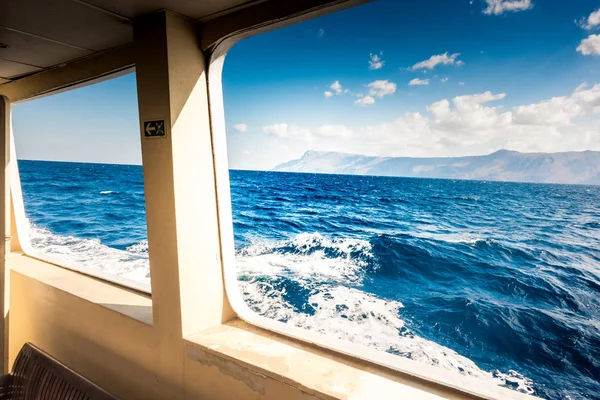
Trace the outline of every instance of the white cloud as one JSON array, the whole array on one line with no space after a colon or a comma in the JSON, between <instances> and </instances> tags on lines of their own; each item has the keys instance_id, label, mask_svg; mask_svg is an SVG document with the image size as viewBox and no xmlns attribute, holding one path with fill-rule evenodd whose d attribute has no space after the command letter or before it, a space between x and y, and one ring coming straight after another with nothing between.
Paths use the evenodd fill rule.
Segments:
<instances>
[{"instance_id":1,"label":"white cloud","mask_svg":"<svg viewBox=\"0 0 600 400\"><path fill-rule=\"evenodd\" d=\"M369 92L369 96L374 96L379 98L383 98L384 96L394 94L397 87L396 83L385 80L377 80L370 83L366 86L370 89Z\"/></svg>"},{"instance_id":2,"label":"white cloud","mask_svg":"<svg viewBox=\"0 0 600 400\"><path fill-rule=\"evenodd\" d=\"M438 129L457 132L473 132L472 136L477 136L491 129L497 129L510 123L513 115L509 112L501 112L500 108L487 106L484 104L503 99L506 95L502 93L494 95L489 90L484 93L454 97L451 101L445 99L434 103L427 107L427 111L432 115L431 123Z\"/></svg>"},{"instance_id":3,"label":"white cloud","mask_svg":"<svg viewBox=\"0 0 600 400\"><path fill-rule=\"evenodd\" d=\"M373 97L369 96L365 96L355 101L355 105L359 106L364 107L368 105L371 105L375 103L375 99Z\"/></svg>"},{"instance_id":4,"label":"white cloud","mask_svg":"<svg viewBox=\"0 0 600 400\"><path fill-rule=\"evenodd\" d=\"M418 78L414 78L416 79L412 79L409 83L409 87L410 86L429 85L429 79L426 79L422 80Z\"/></svg>"},{"instance_id":5,"label":"white cloud","mask_svg":"<svg viewBox=\"0 0 600 400\"><path fill-rule=\"evenodd\" d=\"M448 82L449 78L448 77L444 77L439 80L443 83L444 83Z\"/></svg>"},{"instance_id":6,"label":"white cloud","mask_svg":"<svg viewBox=\"0 0 600 400\"><path fill-rule=\"evenodd\" d=\"M332 89L335 93L339 95L343 93L343 88L339 81L335 81L331 86L330 84L330 89Z\"/></svg>"},{"instance_id":7,"label":"white cloud","mask_svg":"<svg viewBox=\"0 0 600 400\"><path fill-rule=\"evenodd\" d=\"M596 34L596 35L592 34L587 38L582 41L576 50L584 55L600 55L600 35Z\"/></svg>"},{"instance_id":8,"label":"white cloud","mask_svg":"<svg viewBox=\"0 0 600 400\"><path fill-rule=\"evenodd\" d=\"M579 24L578 25L585 29L591 30L596 28L600 26L600 7L599 9L593 12L586 18L581 19L580 21L575 21Z\"/></svg>"},{"instance_id":9,"label":"white cloud","mask_svg":"<svg viewBox=\"0 0 600 400\"><path fill-rule=\"evenodd\" d=\"M533 8L532 0L485 0L488 6L484 9L483 13L489 15L500 15L506 12L517 12L527 10Z\"/></svg>"},{"instance_id":10,"label":"white cloud","mask_svg":"<svg viewBox=\"0 0 600 400\"><path fill-rule=\"evenodd\" d=\"M369 67L370 70L376 70L381 69L385 65L385 61L382 60L380 56L381 55L383 54L381 52L379 56L378 54L370 54Z\"/></svg>"},{"instance_id":11,"label":"white cloud","mask_svg":"<svg viewBox=\"0 0 600 400\"><path fill-rule=\"evenodd\" d=\"M238 132L242 132L242 133L247 131L248 127L248 125L244 123L238 123L240 124L235 124L233 127L234 130Z\"/></svg>"},{"instance_id":12,"label":"white cloud","mask_svg":"<svg viewBox=\"0 0 600 400\"><path fill-rule=\"evenodd\" d=\"M562 96L550 99L539 103L515 107L514 112L514 119L515 123L526 125L539 125L543 126L564 125L571 123L572 119L583 113L583 107L579 104L578 100L572 97Z\"/></svg>"},{"instance_id":13,"label":"white cloud","mask_svg":"<svg viewBox=\"0 0 600 400\"><path fill-rule=\"evenodd\" d=\"M329 99L335 95L342 95L350 92L348 91L350 90L343 88L344 87L340 84L339 80L337 80L327 88L330 90L325 91L324 94L325 98Z\"/></svg>"},{"instance_id":14,"label":"white cloud","mask_svg":"<svg viewBox=\"0 0 600 400\"><path fill-rule=\"evenodd\" d=\"M466 84L463 82L458 82L458 85L462 85L461 86Z\"/></svg>"},{"instance_id":15,"label":"white cloud","mask_svg":"<svg viewBox=\"0 0 600 400\"><path fill-rule=\"evenodd\" d=\"M318 137L323 138L331 137L336 138L347 138L352 136L353 131L347 127L343 125L331 125L325 124L316 129L313 134Z\"/></svg>"},{"instance_id":16,"label":"white cloud","mask_svg":"<svg viewBox=\"0 0 600 400\"><path fill-rule=\"evenodd\" d=\"M263 127L263 132L272 137L281 138L288 140L298 140L306 142L311 142L331 138L347 138L353 135L353 131L349 128L343 125L332 125L326 124L314 129L299 127L294 125L290 125L286 123L279 123Z\"/></svg>"},{"instance_id":17,"label":"white cloud","mask_svg":"<svg viewBox=\"0 0 600 400\"><path fill-rule=\"evenodd\" d=\"M584 111L589 112L591 108L593 110L600 106L600 84L597 84L591 88L587 90L587 83L583 83L575 90L572 96L575 99L584 107ZM593 111L594 113L598 113L597 111Z\"/></svg>"},{"instance_id":18,"label":"white cloud","mask_svg":"<svg viewBox=\"0 0 600 400\"><path fill-rule=\"evenodd\" d=\"M335 151L383 156L455 156L469 154L485 154L503 148L527 152L536 151L548 152L586 150L600 150L600 83L593 86L581 85L570 94L506 109L499 103L507 97L505 93L493 93L489 91L440 100L429 105L424 112L407 112L390 122L364 126L326 125L315 128L307 128L277 124L262 129L275 137L284 137L290 148L306 150ZM376 99L368 95L356 101L357 105L375 104ZM282 154L282 161L290 158L291 153Z\"/></svg>"},{"instance_id":19,"label":"white cloud","mask_svg":"<svg viewBox=\"0 0 600 400\"><path fill-rule=\"evenodd\" d=\"M322 39L324 37L325 31L325 30L321 28L321 29L318 30L318 34L317 35L319 39Z\"/></svg>"},{"instance_id":20,"label":"white cloud","mask_svg":"<svg viewBox=\"0 0 600 400\"><path fill-rule=\"evenodd\" d=\"M433 55L428 59L417 63L410 67L411 70L428 69L432 70L439 65L454 65L461 66L465 64L461 61L456 59L460 56L460 53L455 53L451 55L447 52L442 54L437 55Z\"/></svg>"},{"instance_id":21,"label":"white cloud","mask_svg":"<svg viewBox=\"0 0 600 400\"><path fill-rule=\"evenodd\" d=\"M290 127L288 124L284 123L278 123L280 124L275 124L263 127L263 132L270 135L282 137L286 137L289 135L290 131Z\"/></svg>"}]
</instances>

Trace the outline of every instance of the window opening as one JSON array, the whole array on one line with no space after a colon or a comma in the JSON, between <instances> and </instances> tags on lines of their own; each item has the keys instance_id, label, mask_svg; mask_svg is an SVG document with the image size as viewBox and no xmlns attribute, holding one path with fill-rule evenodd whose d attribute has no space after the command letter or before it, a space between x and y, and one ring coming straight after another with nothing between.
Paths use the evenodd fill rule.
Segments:
<instances>
[{"instance_id":1,"label":"window opening","mask_svg":"<svg viewBox=\"0 0 600 400\"><path fill-rule=\"evenodd\" d=\"M13 129L27 230L23 238L25 251L33 255L69 267L135 284L146 290L150 289L144 193L137 109L135 74L127 75L61 93L17 104L13 107Z\"/></svg>"},{"instance_id":2,"label":"window opening","mask_svg":"<svg viewBox=\"0 0 600 400\"><path fill-rule=\"evenodd\" d=\"M235 255L237 282L237 292L253 312L276 321L473 377L486 385L497 385L549 399L595 397L599 391L600 306L600 81L598 77L598 4L588 0L568 3L557 0L443 2L430 0L409 3L381 0L359 7L243 40L229 50L222 77Z\"/></svg>"}]
</instances>

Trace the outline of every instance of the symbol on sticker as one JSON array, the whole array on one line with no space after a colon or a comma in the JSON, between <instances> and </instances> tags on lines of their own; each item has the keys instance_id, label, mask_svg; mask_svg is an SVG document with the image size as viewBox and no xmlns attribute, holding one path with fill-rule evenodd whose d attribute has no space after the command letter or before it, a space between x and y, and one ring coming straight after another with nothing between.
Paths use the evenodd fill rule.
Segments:
<instances>
[{"instance_id":1,"label":"symbol on sticker","mask_svg":"<svg viewBox=\"0 0 600 400\"><path fill-rule=\"evenodd\" d=\"M154 121L144 121L144 137L164 137L165 133L164 120L156 120Z\"/></svg>"}]
</instances>

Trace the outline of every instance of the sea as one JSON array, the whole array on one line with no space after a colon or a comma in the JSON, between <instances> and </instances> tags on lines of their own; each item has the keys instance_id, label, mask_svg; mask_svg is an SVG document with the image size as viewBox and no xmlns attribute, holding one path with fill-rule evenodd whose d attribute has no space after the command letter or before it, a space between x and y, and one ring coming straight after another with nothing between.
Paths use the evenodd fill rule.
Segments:
<instances>
[{"instance_id":1,"label":"sea","mask_svg":"<svg viewBox=\"0 0 600 400\"><path fill-rule=\"evenodd\" d=\"M237 269L239 289L251 309L269 318L466 375L483 381L549 399L600 399L600 186L564 185L248 171L231 170L230 174ZM19 167L30 241L36 252L143 283L150 282L142 172L141 166L33 161L20 160Z\"/></svg>"}]
</instances>

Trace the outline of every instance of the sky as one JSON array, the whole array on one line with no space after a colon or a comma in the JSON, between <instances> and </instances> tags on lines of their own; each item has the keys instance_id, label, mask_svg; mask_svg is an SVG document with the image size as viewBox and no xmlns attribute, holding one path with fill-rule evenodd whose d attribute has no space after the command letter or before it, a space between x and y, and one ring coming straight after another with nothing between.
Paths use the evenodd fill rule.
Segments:
<instances>
[{"instance_id":1,"label":"sky","mask_svg":"<svg viewBox=\"0 0 600 400\"><path fill-rule=\"evenodd\" d=\"M141 164L141 149L135 74L129 74L121 77L29 101L18 103L13 106L12 121L17 159L60 161L69 161L120 164Z\"/></svg>"},{"instance_id":2,"label":"sky","mask_svg":"<svg viewBox=\"0 0 600 400\"><path fill-rule=\"evenodd\" d=\"M429 157L488 154L501 148L526 152L600 150L600 0L375 0L374 2L256 36L237 43L225 58L223 81L229 164L233 169L271 169L277 164L301 157L306 150L337 151L364 155ZM139 135L134 74L15 106L13 119L18 158L125 163L140 163Z\"/></svg>"}]
</instances>

